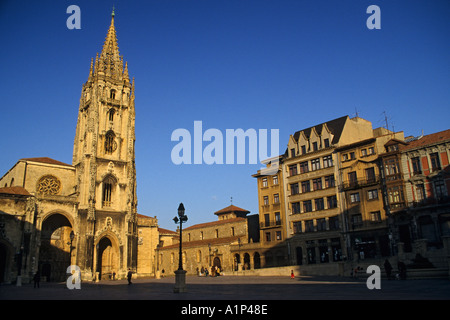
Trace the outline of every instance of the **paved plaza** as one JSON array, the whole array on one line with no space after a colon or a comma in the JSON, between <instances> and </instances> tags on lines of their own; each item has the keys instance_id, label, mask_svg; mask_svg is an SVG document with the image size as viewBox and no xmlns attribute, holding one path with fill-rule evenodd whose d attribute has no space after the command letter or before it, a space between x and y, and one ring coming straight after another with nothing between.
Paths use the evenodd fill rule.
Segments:
<instances>
[{"instance_id":1,"label":"paved plaza","mask_svg":"<svg viewBox=\"0 0 450 320\"><path fill-rule=\"evenodd\" d=\"M450 280L444 279L414 280L381 280L381 289L367 289L366 280L341 277L310 277L304 276L293 279L289 277L226 276L214 277L205 277L187 276L186 280L187 288L187 293L173 293L174 277L168 277L160 279L134 279L130 286L126 280L106 281L101 281L97 283L83 282L80 289L68 289L65 283L53 283L41 282L40 288L34 288L32 284L24 284L20 287L13 285L0 285L0 300L7 300L216 300L251 300L256 301L279 300L450 300Z\"/></svg>"}]
</instances>

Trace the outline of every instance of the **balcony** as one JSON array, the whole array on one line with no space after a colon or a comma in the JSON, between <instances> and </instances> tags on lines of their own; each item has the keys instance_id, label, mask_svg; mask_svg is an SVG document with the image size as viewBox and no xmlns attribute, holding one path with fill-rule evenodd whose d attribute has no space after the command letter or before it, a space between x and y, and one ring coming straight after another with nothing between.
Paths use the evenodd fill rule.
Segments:
<instances>
[{"instance_id":1,"label":"balcony","mask_svg":"<svg viewBox=\"0 0 450 320\"><path fill-rule=\"evenodd\" d=\"M275 220L277 221L271 220L268 221L260 222L260 228L262 229L266 228L270 228L277 227L282 225L282 221L280 220Z\"/></svg>"},{"instance_id":2,"label":"balcony","mask_svg":"<svg viewBox=\"0 0 450 320\"><path fill-rule=\"evenodd\" d=\"M341 184L341 190L349 190L361 188L368 186L379 184L381 180L379 175L372 177L369 178L346 181Z\"/></svg>"}]
</instances>

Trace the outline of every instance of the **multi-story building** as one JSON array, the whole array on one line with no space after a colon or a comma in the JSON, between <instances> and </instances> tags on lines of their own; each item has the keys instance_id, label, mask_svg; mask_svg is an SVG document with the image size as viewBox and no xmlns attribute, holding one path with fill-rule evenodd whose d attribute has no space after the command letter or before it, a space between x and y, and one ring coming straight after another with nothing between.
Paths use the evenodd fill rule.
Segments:
<instances>
[{"instance_id":1,"label":"multi-story building","mask_svg":"<svg viewBox=\"0 0 450 320\"><path fill-rule=\"evenodd\" d=\"M287 230L291 260L292 264L308 264L327 263L333 261L340 261L346 257L344 236L345 224L342 214L342 201L339 195L338 183L339 174L336 148L364 139L372 138L372 127L370 122L359 117L353 118L346 116L301 130L290 136L283 162L283 169L286 210L288 219Z\"/></svg>"},{"instance_id":2,"label":"multi-story building","mask_svg":"<svg viewBox=\"0 0 450 320\"><path fill-rule=\"evenodd\" d=\"M267 167L258 171L253 177L257 178L259 211L260 247L265 249L265 262L264 266L268 267L271 266L287 264L287 249L285 240L287 236L286 227L287 218L285 208L282 165L283 157L281 156L276 158L268 159L264 162Z\"/></svg>"},{"instance_id":3,"label":"multi-story building","mask_svg":"<svg viewBox=\"0 0 450 320\"><path fill-rule=\"evenodd\" d=\"M389 256L391 252L387 216L383 200L382 167L380 167L380 155L385 152L385 144L395 137L400 141L404 140L402 131L395 133L383 128L378 128L373 131L373 137L340 147L335 150L339 165L339 188L341 192L341 212L345 224L344 229L346 238L347 252L350 259L357 260ZM388 172L395 173L399 171L394 169Z\"/></svg>"},{"instance_id":4,"label":"multi-story building","mask_svg":"<svg viewBox=\"0 0 450 320\"><path fill-rule=\"evenodd\" d=\"M219 217L217 221L202 223L183 228L182 253L182 265L184 270L191 274L196 274L203 268L210 269L210 267L217 268L224 272L229 273L242 268L252 269L260 267L260 256L258 252L250 252L241 250L246 244L250 244L254 241L257 242L257 215L246 216L250 211L231 205L214 213ZM179 264L179 237L178 239L172 235L171 240L167 243L161 243L158 249L158 261L157 270L167 275L173 275Z\"/></svg>"},{"instance_id":5,"label":"multi-story building","mask_svg":"<svg viewBox=\"0 0 450 320\"><path fill-rule=\"evenodd\" d=\"M416 138L410 139L408 143L404 143L394 140L387 142L386 147L388 152L383 158L386 177L386 191L388 208L391 213L393 221L392 235L398 250L397 254L404 258L413 258L417 253L432 260L436 264L446 264L444 255L441 249L445 249L450 233L450 203L449 199L450 185L449 167L450 149L450 129Z\"/></svg>"}]
</instances>

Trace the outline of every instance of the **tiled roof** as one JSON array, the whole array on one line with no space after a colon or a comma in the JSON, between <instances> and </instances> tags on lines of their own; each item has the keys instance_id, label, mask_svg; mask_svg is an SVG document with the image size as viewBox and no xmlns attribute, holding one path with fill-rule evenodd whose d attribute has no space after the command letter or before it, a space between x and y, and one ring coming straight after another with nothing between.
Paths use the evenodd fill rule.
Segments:
<instances>
[{"instance_id":1,"label":"tiled roof","mask_svg":"<svg viewBox=\"0 0 450 320\"><path fill-rule=\"evenodd\" d=\"M214 213L217 215L225 213L234 212L240 212L249 213L250 211L243 209L233 205L231 205L227 207L216 212Z\"/></svg>"},{"instance_id":2,"label":"tiled roof","mask_svg":"<svg viewBox=\"0 0 450 320\"><path fill-rule=\"evenodd\" d=\"M230 244L234 242L238 241L239 236L231 236L233 237L215 238L192 241L183 241L182 246L184 248L194 247L199 246L206 246L209 244L213 245L226 244ZM174 244L162 247L161 249L168 249L179 248L179 243L175 243L177 244Z\"/></svg>"},{"instance_id":3,"label":"tiled roof","mask_svg":"<svg viewBox=\"0 0 450 320\"><path fill-rule=\"evenodd\" d=\"M297 142L301 132L303 131L306 137L308 138L311 133L313 127L320 136L323 126L323 124L326 124L328 129L329 129L334 136L333 137L333 141L331 141L331 144L334 144L338 142L340 138L342 132L346 121L349 117L348 116L344 116L339 118L325 122L296 132L295 133L293 137Z\"/></svg>"},{"instance_id":4,"label":"tiled roof","mask_svg":"<svg viewBox=\"0 0 450 320\"><path fill-rule=\"evenodd\" d=\"M0 194L4 194L19 195L29 196L31 195L25 188L17 186L12 186L14 187L8 187L0 188Z\"/></svg>"},{"instance_id":5,"label":"tiled roof","mask_svg":"<svg viewBox=\"0 0 450 320\"><path fill-rule=\"evenodd\" d=\"M419 139L411 141L409 144L400 148L402 151L406 151L419 148L425 147L425 146L434 144L448 140L450 140L450 129L442 131L439 132L426 135Z\"/></svg>"},{"instance_id":6,"label":"tiled roof","mask_svg":"<svg viewBox=\"0 0 450 320\"><path fill-rule=\"evenodd\" d=\"M247 219L246 218L238 217L237 218L227 219L210 222L197 224L184 229L182 230L190 230L198 228L202 228L229 223L247 221Z\"/></svg>"},{"instance_id":7,"label":"tiled roof","mask_svg":"<svg viewBox=\"0 0 450 320\"><path fill-rule=\"evenodd\" d=\"M158 228L158 232L161 234L167 234L174 235L178 235L178 233L177 232L162 228Z\"/></svg>"},{"instance_id":8,"label":"tiled roof","mask_svg":"<svg viewBox=\"0 0 450 320\"><path fill-rule=\"evenodd\" d=\"M72 167L72 165L67 164L50 158L48 157L37 157L33 158L25 158L19 159L25 161L30 161L43 163L59 165Z\"/></svg>"}]
</instances>

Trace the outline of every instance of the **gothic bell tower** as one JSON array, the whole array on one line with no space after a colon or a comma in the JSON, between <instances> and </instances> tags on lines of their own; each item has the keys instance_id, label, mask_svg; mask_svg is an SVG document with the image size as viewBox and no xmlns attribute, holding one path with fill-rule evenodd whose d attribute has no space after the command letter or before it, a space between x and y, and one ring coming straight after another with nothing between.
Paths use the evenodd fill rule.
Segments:
<instances>
[{"instance_id":1,"label":"gothic bell tower","mask_svg":"<svg viewBox=\"0 0 450 320\"><path fill-rule=\"evenodd\" d=\"M91 63L88 79L82 87L74 145L72 163L76 170L76 191L78 199L78 235L76 260L84 278L95 277L102 277L113 272L119 277L124 276L128 268L135 269L137 261L137 208L135 157L135 111L134 80L130 82L127 64L120 55L117 41L113 11L111 21L101 53Z\"/></svg>"}]
</instances>

